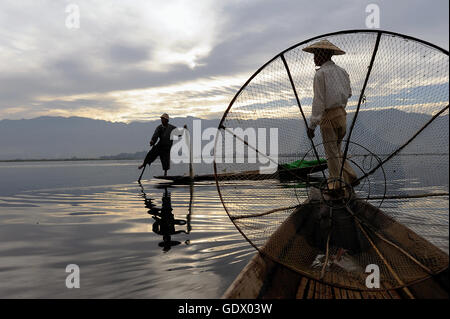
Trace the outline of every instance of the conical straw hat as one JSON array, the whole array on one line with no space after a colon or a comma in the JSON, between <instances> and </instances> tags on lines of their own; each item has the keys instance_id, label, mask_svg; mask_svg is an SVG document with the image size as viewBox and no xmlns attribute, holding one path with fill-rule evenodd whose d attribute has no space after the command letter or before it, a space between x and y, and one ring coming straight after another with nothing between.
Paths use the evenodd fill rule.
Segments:
<instances>
[{"instance_id":1,"label":"conical straw hat","mask_svg":"<svg viewBox=\"0 0 450 319\"><path fill-rule=\"evenodd\" d=\"M303 48L302 50L309 53L314 53L316 49L328 50L332 51L334 55L342 55L346 52L342 50L327 40L325 39L320 41L319 41L310 45L310 46Z\"/></svg>"}]
</instances>

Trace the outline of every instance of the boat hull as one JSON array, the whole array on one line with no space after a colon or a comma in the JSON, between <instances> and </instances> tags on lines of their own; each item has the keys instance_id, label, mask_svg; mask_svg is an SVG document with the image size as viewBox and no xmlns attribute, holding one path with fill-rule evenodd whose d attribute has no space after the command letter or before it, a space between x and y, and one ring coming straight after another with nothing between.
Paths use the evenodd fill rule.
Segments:
<instances>
[{"instance_id":1,"label":"boat hull","mask_svg":"<svg viewBox=\"0 0 450 319\"><path fill-rule=\"evenodd\" d=\"M290 247L296 247L293 242L301 240L313 240L319 247L324 240L313 236L309 236L312 232L305 231L305 224L302 220L308 211L312 213L317 203L308 202L292 213L267 241L242 271L224 294L222 298L244 298L248 299L263 298L335 299L402 299L406 298L435 299L448 299L448 255L403 225L388 216L379 209L364 201L358 199L352 207L360 213L359 217L375 229L382 229L387 237L394 239L398 245L405 248L412 256L431 256L439 262L431 275L425 273L420 273L421 269L414 269L417 280L408 281L405 285L393 285L392 281L384 280L381 288L367 289L364 281L356 282L355 277L347 276L343 273L334 273L328 274L322 279L316 274L301 271L305 267L280 261L277 256L285 256L289 251ZM394 269L400 269L404 267L418 268L413 261L405 258L402 252L396 250L396 255L390 255L388 259ZM401 264L394 264L398 260L402 260ZM303 233L299 235L300 227ZM410 264L404 264L407 259ZM359 247L366 250L371 248ZM341 240L340 245L346 242ZM297 254L302 254L297 249ZM297 260L303 261L304 257ZM294 260L290 255L290 260Z\"/></svg>"}]
</instances>

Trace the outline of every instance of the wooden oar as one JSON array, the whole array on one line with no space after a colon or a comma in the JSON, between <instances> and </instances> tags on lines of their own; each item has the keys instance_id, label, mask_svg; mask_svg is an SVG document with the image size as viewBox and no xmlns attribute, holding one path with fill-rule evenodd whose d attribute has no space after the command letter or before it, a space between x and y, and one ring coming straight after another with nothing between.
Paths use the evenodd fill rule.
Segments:
<instances>
[{"instance_id":1,"label":"wooden oar","mask_svg":"<svg viewBox=\"0 0 450 319\"><path fill-rule=\"evenodd\" d=\"M191 183L194 182L193 162L193 151L191 143L190 134L189 130L186 124L184 127L186 137L186 141L188 145L189 151L189 174L191 182Z\"/></svg>"},{"instance_id":2,"label":"wooden oar","mask_svg":"<svg viewBox=\"0 0 450 319\"><path fill-rule=\"evenodd\" d=\"M141 173L138 179L138 183L140 184L141 183L141 179L145 170L145 169L147 165L146 164L143 168Z\"/></svg>"},{"instance_id":3,"label":"wooden oar","mask_svg":"<svg viewBox=\"0 0 450 319\"><path fill-rule=\"evenodd\" d=\"M141 179L145 170L145 169L147 165L148 164L145 164L140 175L138 179L138 183L140 184L141 183ZM152 148L148 151L150 152L153 147L152 145ZM145 158L144 161L145 163ZM147 158L147 155L146 156Z\"/></svg>"}]
</instances>

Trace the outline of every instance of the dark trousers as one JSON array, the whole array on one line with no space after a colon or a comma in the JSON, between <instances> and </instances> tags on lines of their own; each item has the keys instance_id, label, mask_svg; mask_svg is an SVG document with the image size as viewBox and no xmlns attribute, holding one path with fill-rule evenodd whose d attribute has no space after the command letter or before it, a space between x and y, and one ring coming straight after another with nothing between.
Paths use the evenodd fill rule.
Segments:
<instances>
[{"instance_id":1,"label":"dark trousers","mask_svg":"<svg viewBox=\"0 0 450 319\"><path fill-rule=\"evenodd\" d=\"M150 165L159 155L163 170L169 170L170 168L170 146L167 147L156 144L147 154L144 161L144 165Z\"/></svg>"}]
</instances>

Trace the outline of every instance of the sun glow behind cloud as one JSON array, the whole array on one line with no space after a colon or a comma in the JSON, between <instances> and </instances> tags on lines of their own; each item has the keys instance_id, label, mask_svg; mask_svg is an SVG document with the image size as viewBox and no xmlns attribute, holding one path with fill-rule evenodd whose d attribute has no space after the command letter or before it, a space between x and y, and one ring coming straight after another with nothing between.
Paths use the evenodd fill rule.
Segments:
<instances>
[{"instance_id":1,"label":"sun glow behind cloud","mask_svg":"<svg viewBox=\"0 0 450 319\"><path fill-rule=\"evenodd\" d=\"M79 30L68 30L64 25L64 8L69 3L45 1L46 5L27 2L20 6L13 2L4 5L6 10L0 16L4 20L0 24L0 60L9 62L1 64L2 78L9 79L10 87L3 87L2 96L11 96L14 101L10 104L4 97L0 103L0 118L27 118L45 115L56 116L79 116L116 121L147 120L169 106L171 113L181 115L204 116L210 109L214 112L226 107L228 95L227 84L235 85L237 77L207 79L201 76L186 76L194 80L176 79L176 74L187 68L192 70L204 65L201 60L206 58L220 39L219 35L223 21L220 15L221 5L211 0L186 1L182 0L164 1L160 0L123 2L115 1L106 4L100 1L79 1L75 4L80 8L81 23ZM158 84L158 77L166 78L165 83ZM213 89L219 93L214 96L207 91ZM12 85L15 79L24 87ZM8 24L12 28L2 28L3 24ZM28 80L34 87L26 87ZM45 17L47 21L41 21L40 17Z\"/></svg>"},{"instance_id":2,"label":"sun glow behind cloud","mask_svg":"<svg viewBox=\"0 0 450 319\"><path fill-rule=\"evenodd\" d=\"M146 29L152 36L147 35L148 41L152 43L152 60L147 62L146 69L154 71L161 71L166 70L168 66L175 64L184 64L192 69L199 65L198 60L207 56L210 52L216 43L221 21L214 6L214 2L209 0L203 1L190 1L177 0L173 1L158 1L144 2L137 13L139 21L145 21Z\"/></svg>"},{"instance_id":3,"label":"sun glow behind cloud","mask_svg":"<svg viewBox=\"0 0 450 319\"><path fill-rule=\"evenodd\" d=\"M237 90L246 80L249 74L240 74L232 77L218 77L206 78L165 86L140 89L112 91L105 93L98 93L63 96L42 96L37 99L42 106L50 102L63 104L86 100L86 101L99 100L110 101L120 106L116 109L107 111L91 107L80 107L68 108L62 109L52 108L56 115L65 116L71 116L90 117L96 119L103 119L115 122L145 121L159 117L162 112L167 112L173 117L193 116L203 118L217 117L223 113Z\"/></svg>"}]
</instances>

